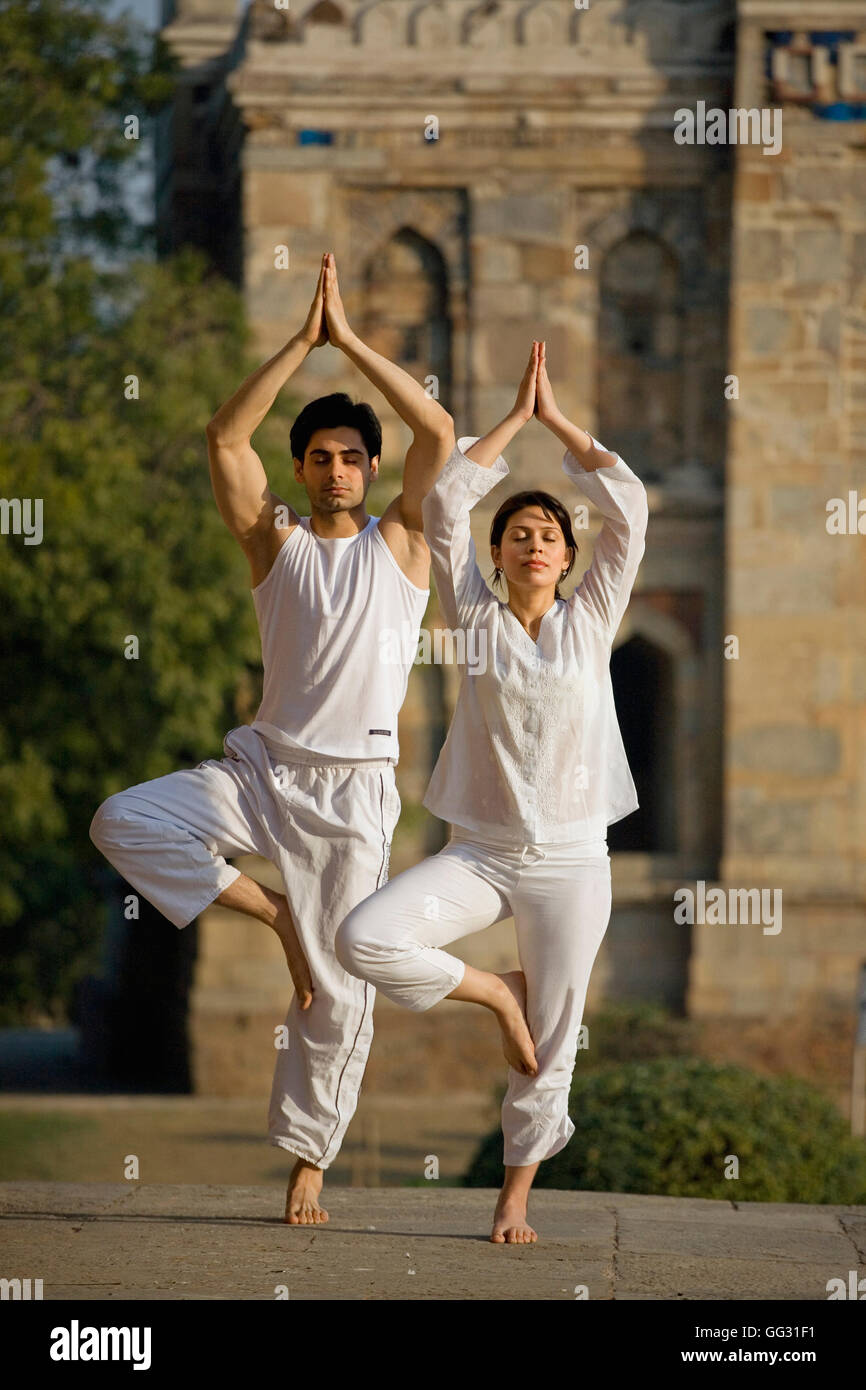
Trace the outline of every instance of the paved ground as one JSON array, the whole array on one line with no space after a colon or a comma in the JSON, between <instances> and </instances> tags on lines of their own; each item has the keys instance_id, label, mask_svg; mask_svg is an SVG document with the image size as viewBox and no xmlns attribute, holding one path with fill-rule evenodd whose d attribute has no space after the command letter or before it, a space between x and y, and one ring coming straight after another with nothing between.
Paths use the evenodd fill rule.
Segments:
<instances>
[{"instance_id":1,"label":"paved ground","mask_svg":"<svg viewBox=\"0 0 866 1390\"><path fill-rule=\"evenodd\" d=\"M477 1189L328 1188L331 1221L325 1229L290 1228L281 1223L281 1188L145 1184L8 1182L0 1184L0 1277L43 1278L45 1299L271 1300L284 1285L291 1300L573 1300L582 1285L592 1300L827 1300L827 1280L866 1275L866 1208L745 1203L587 1192L537 1191L530 1214L542 1239L533 1247L497 1247L487 1240L495 1192Z\"/></svg>"}]
</instances>

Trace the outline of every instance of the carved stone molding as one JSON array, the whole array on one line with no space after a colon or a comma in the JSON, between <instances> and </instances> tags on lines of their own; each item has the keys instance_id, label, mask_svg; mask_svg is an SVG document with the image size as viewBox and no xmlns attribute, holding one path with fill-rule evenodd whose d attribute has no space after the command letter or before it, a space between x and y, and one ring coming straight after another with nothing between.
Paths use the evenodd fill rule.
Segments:
<instances>
[{"instance_id":1,"label":"carved stone molding","mask_svg":"<svg viewBox=\"0 0 866 1390\"><path fill-rule=\"evenodd\" d=\"M678 62L711 54L722 48L734 17L735 0L624 0L620 6L595 0L582 9L564 0L316 0L302 7L279 11L267 0L252 0L251 36L264 42L309 44L313 29L344 30L351 47L425 49L433 55L445 48L496 50L519 48L597 47L608 50L643 46L661 55L675 55Z\"/></svg>"}]
</instances>

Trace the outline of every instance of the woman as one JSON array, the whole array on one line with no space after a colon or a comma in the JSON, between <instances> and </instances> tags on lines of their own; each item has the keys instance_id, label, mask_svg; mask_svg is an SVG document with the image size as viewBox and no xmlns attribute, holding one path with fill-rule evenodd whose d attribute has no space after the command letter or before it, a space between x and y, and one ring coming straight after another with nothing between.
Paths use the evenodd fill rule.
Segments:
<instances>
[{"instance_id":1,"label":"woman","mask_svg":"<svg viewBox=\"0 0 866 1390\"><path fill-rule=\"evenodd\" d=\"M526 1219L529 1190L540 1162L563 1149L574 1131L567 1105L589 975L609 919L611 898L606 826L634 811L638 804L615 714L609 668L610 651L643 553L648 509L644 487L622 459L560 414L547 375L544 343L535 342L513 411L485 437L460 439L423 503L424 526L442 610L451 629L472 629L478 663L464 668L455 714L423 804L453 826L450 842L441 852L401 874L353 909L337 930L336 951L343 966L410 1010L422 1011L447 998L482 1004L494 1012L501 1027L510 1079L502 1107L505 1181L497 1203L491 1237L495 1243L528 1243L538 1238ZM590 567L568 601L557 590L573 565L576 548L567 510L547 492L523 492L506 499L494 518L490 534L496 581L508 580L507 603L492 594L477 569L469 509L509 471L500 452L533 414L565 444L564 472L605 517ZM514 917L521 970L499 975L469 967L441 947L509 916Z\"/></svg>"}]
</instances>

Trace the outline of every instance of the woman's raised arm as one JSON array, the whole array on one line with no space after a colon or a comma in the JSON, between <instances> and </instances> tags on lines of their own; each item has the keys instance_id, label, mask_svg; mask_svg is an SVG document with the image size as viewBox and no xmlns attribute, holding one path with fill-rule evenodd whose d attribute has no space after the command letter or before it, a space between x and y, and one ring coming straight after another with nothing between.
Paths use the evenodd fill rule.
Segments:
<instances>
[{"instance_id":1,"label":"woman's raised arm","mask_svg":"<svg viewBox=\"0 0 866 1390\"><path fill-rule=\"evenodd\" d=\"M594 543L592 562L569 601L572 606L579 604L601 623L611 644L622 619L645 548L648 507L645 486L618 454L608 450L590 434L566 419L556 405L547 373L545 347L543 343L537 377L536 416L567 446L562 468L574 484L600 511L604 519L602 528Z\"/></svg>"},{"instance_id":2,"label":"woman's raised arm","mask_svg":"<svg viewBox=\"0 0 866 1390\"><path fill-rule=\"evenodd\" d=\"M471 536L469 514L472 507L508 473L508 466L501 452L534 413L536 378L540 345L534 342L529 361L519 388L515 405L505 418L484 437L461 437L422 504L424 536L430 550L432 567L442 611L450 626L460 628L469 624L481 605L496 601L478 569L474 542Z\"/></svg>"}]
</instances>

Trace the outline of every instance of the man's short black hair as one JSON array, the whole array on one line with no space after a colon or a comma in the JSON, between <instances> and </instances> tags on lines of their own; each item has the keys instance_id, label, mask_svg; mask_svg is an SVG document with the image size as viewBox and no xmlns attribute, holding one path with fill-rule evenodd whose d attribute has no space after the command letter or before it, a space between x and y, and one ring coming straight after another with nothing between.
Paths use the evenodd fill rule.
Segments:
<instances>
[{"instance_id":1,"label":"man's short black hair","mask_svg":"<svg viewBox=\"0 0 866 1390\"><path fill-rule=\"evenodd\" d=\"M382 433L380 422L371 406L365 402L353 402L346 392L338 392L316 399L307 404L297 417L290 431L290 441L292 457L303 461L312 435L319 429L334 429L342 426L358 429L370 459L381 454Z\"/></svg>"}]
</instances>

